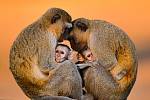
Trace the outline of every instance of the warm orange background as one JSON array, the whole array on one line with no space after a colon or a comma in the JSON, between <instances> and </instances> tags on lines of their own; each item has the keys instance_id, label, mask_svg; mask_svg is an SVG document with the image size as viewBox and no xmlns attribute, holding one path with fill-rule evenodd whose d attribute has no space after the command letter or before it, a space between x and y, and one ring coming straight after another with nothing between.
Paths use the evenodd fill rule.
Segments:
<instances>
[{"instance_id":1,"label":"warm orange background","mask_svg":"<svg viewBox=\"0 0 150 100\"><path fill-rule=\"evenodd\" d=\"M17 36L22 29L34 21L39 17L49 8L54 7L58 7L63 9L70 13L73 19L80 17L84 17L92 19L101 19L106 20L120 27L127 32L130 37L134 42L136 46L139 57L139 67L137 79L136 83L128 99L129 100L150 100L150 80L149 76L150 70L150 34L150 0L83 0L31 0L1 0L0 5L0 99L11 100L29 100L23 93L16 83L11 73L8 68L9 68L9 59L8 59L10 47Z\"/></svg>"}]
</instances>

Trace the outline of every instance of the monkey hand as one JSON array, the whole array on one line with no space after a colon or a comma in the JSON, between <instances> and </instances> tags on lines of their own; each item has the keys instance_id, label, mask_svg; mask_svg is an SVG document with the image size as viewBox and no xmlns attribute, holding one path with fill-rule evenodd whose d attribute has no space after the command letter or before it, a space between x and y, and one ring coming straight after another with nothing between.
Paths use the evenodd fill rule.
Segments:
<instances>
[{"instance_id":1,"label":"monkey hand","mask_svg":"<svg viewBox=\"0 0 150 100\"><path fill-rule=\"evenodd\" d=\"M119 81L120 80L127 74L127 70L125 69L122 70L118 73L115 75L114 76L115 80Z\"/></svg>"},{"instance_id":2,"label":"monkey hand","mask_svg":"<svg viewBox=\"0 0 150 100\"><path fill-rule=\"evenodd\" d=\"M80 69L85 69L90 67L91 66L93 65L90 63L83 63L81 64L76 64L76 66Z\"/></svg>"}]
</instances>

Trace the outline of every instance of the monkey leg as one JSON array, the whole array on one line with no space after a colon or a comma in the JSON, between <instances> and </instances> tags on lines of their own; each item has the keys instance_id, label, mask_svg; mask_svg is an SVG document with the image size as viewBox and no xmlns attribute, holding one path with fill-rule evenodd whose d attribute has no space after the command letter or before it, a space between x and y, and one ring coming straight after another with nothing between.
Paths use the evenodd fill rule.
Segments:
<instances>
[{"instance_id":1,"label":"monkey leg","mask_svg":"<svg viewBox=\"0 0 150 100\"><path fill-rule=\"evenodd\" d=\"M85 86L86 89L88 93L93 95L94 96L94 100L122 100L126 99L125 97L121 95L122 92L119 85L113 78L109 72L102 66L98 65L100 66L92 66L87 69L84 74Z\"/></svg>"},{"instance_id":2,"label":"monkey leg","mask_svg":"<svg viewBox=\"0 0 150 100\"><path fill-rule=\"evenodd\" d=\"M44 95L46 96L38 96L31 99L32 100L75 100L77 99L68 98L70 97L60 96L50 96Z\"/></svg>"}]
</instances>

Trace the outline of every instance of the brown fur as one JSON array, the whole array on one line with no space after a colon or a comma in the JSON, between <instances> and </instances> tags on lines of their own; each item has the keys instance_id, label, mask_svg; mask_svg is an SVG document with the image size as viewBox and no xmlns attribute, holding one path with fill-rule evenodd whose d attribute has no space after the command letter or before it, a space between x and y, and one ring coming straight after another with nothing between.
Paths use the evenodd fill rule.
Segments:
<instances>
[{"instance_id":1,"label":"brown fur","mask_svg":"<svg viewBox=\"0 0 150 100\"><path fill-rule=\"evenodd\" d=\"M82 90L81 92L81 79L77 70L74 64L73 64L69 61L67 61L59 65L55 63L55 48L57 41L65 30L66 26L67 27L66 23L70 23L71 22L71 18L69 14L63 10L62 10L58 8L52 8L47 11L44 15L35 22L26 28L20 33L15 42L14 42L10 51L10 69L12 72L15 79L24 92L29 98L36 99L41 99L47 96L47 98L52 99L67 100L73 98L77 99L81 99ZM60 18L55 22L55 20L54 19L52 24L52 21L53 17L57 15L55 14L59 14ZM67 97L62 97L64 96L69 96ZM70 97L72 98L67 98Z\"/></svg>"},{"instance_id":2,"label":"brown fur","mask_svg":"<svg viewBox=\"0 0 150 100\"><path fill-rule=\"evenodd\" d=\"M97 61L95 66L93 62L93 66L89 67L87 71L85 71L84 80L85 78L85 87L87 91L94 95L94 99L103 100L109 99L114 100L122 100L127 98L135 82L137 73L137 63L138 65L135 47L133 43L126 34L126 33L114 25L105 21L99 20L90 20L82 18L80 18L73 21L73 29L70 34L70 36L74 39L70 40L72 48L80 53L87 48L90 48L93 54L96 57ZM122 76L121 80L116 80L115 77L118 73L122 72L124 70L128 72L123 76ZM79 22L85 24L78 24Z\"/></svg>"}]
</instances>

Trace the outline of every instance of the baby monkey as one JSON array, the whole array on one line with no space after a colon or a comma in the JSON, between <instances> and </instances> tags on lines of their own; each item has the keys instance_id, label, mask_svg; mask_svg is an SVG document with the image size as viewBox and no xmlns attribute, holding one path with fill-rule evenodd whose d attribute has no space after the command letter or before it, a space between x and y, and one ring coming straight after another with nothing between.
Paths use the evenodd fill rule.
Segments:
<instances>
[{"instance_id":1,"label":"baby monkey","mask_svg":"<svg viewBox=\"0 0 150 100\"><path fill-rule=\"evenodd\" d=\"M57 44L56 48L55 49L55 60L57 63L61 63L65 61L65 60L69 60L69 58L71 54L71 49L69 48L70 47L64 44Z\"/></svg>"},{"instance_id":2,"label":"baby monkey","mask_svg":"<svg viewBox=\"0 0 150 100\"><path fill-rule=\"evenodd\" d=\"M80 69L84 69L89 67L90 63L97 61L96 60L96 59L93 55L93 54L89 48L87 49L82 52L77 54L78 63L77 61L76 63L79 68ZM84 63L84 64L83 65L83 63Z\"/></svg>"},{"instance_id":3,"label":"baby monkey","mask_svg":"<svg viewBox=\"0 0 150 100\"><path fill-rule=\"evenodd\" d=\"M57 63L61 63L65 61L66 60L72 59L71 58L71 51L70 47L64 44L57 44L55 50L55 60ZM95 60L95 58L92 53L90 49L88 49L84 51L80 54L79 52L77 55L78 62L76 63L79 64L89 62L94 62Z\"/></svg>"},{"instance_id":4,"label":"baby monkey","mask_svg":"<svg viewBox=\"0 0 150 100\"><path fill-rule=\"evenodd\" d=\"M57 44L55 50L55 60L57 63L61 63L65 61L66 60L71 60L71 55L72 57L71 52L72 54L70 47L64 44ZM82 55L78 53L77 58L79 62L80 60L83 64L82 59L84 62L86 60L90 62L91 62L95 61L93 59L93 55L91 51L90 50L89 48L88 51L87 49L84 53L83 51L83 55ZM82 95L82 100L94 100L92 96L93 95L88 94L84 94L86 93L85 87L84 89L84 85L83 86L83 94L85 95ZM81 72L82 68L78 68L80 67L78 65L77 68L81 76L82 79L84 77L82 77L83 73ZM84 66L86 67L82 69L84 69L89 68L84 64L80 66ZM84 81L82 80L82 84L84 84Z\"/></svg>"},{"instance_id":5,"label":"baby monkey","mask_svg":"<svg viewBox=\"0 0 150 100\"><path fill-rule=\"evenodd\" d=\"M82 56L86 61L90 62L94 62L95 60L95 58L92 53L90 49L88 47L88 49L82 52ZM80 59L81 59L81 58L80 57Z\"/></svg>"},{"instance_id":6,"label":"baby monkey","mask_svg":"<svg viewBox=\"0 0 150 100\"><path fill-rule=\"evenodd\" d=\"M82 54L78 53L77 58L78 58L78 62L76 64L78 65L79 69L84 69L89 67L90 65L90 63L95 62L96 64L95 60L96 62L96 59L90 49L89 48L87 49L82 52L80 53ZM118 81L122 79L127 73L127 70L126 69L122 69L119 73L111 73L114 79ZM85 64L82 63L87 63L87 65Z\"/></svg>"}]
</instances>

